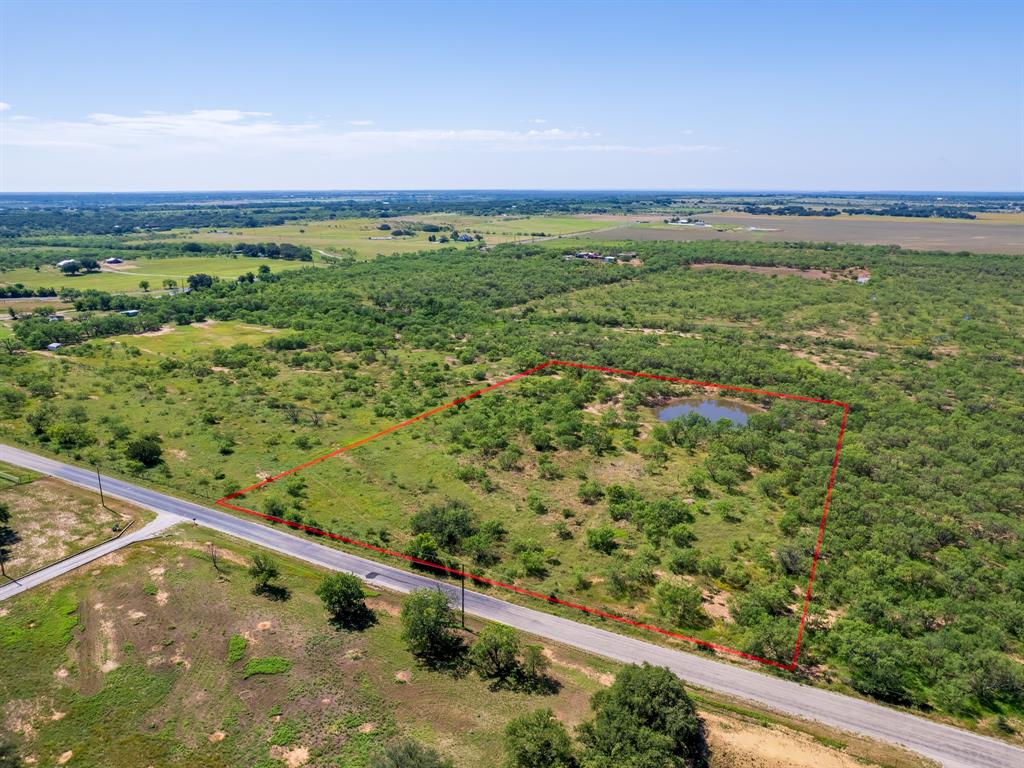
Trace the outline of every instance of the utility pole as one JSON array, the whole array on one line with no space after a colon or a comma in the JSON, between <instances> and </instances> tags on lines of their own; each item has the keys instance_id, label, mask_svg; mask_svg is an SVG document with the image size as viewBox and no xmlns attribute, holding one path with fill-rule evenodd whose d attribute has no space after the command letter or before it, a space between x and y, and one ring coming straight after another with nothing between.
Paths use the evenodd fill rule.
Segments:
<instances>
[{"instance_id":1,"label":"utility pole","mask_svg":"<svg viewBox=\"0 0 1024 768\"><path fill-rule=\"evenodd\" d=\"M106 509L105 499L103 493L101 477L98 463L94 465L96 471L97 481L98 483L99 493L101 497L101 505Z\"/></svg>"},{"instance_id":2,"label":"utility pole","mask_svg":"<svg viewBox=\"0 0 1024 768\"><path fill-rule=\"evenodd\" d=\"M461 586L461 621L462 629L465 629L465 574L463 565L460 562Z\"/></svg>"}]
</instances>

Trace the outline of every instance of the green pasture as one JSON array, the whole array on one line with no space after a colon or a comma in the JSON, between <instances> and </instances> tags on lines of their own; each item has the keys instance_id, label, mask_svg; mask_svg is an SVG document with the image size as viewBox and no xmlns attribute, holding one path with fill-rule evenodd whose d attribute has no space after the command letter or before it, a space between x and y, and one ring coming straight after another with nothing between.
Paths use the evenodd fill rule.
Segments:
<instances>
[{"instance_id":1,"label":"green pasture","mask_svg":"<svg viewBox=\"0 0 1024 768\"><path fill-rule=\"evenodd\" d=\"M248 272L256 272L261 265L268 265L273 273L310 265L306 262L222 256L202 257L179 257L125 261L122 265L111 266L103 265L102 271L68 276L54 266L44 266L37 270L33 268L20 268L0 273L0 284L14 285L19 283L29 288L72 288L80 290L90 289L113 292L140 292L139 281L148 280L150 292L163 290L163 279L173 279L181 286L190 274L204 273L224 279L231 279Z\"/></svg>"}]
</instances>

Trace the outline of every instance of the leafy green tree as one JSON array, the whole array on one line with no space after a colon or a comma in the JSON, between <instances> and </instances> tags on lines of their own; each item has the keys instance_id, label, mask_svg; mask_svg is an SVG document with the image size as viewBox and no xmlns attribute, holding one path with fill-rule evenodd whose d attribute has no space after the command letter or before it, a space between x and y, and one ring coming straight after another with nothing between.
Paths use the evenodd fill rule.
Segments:
<instances>
[{"instance_id":1,"label":"leafy green tree","mask_svg":"<svg viewBox=\"0 0 1024 768\"><path fill-rule=\"evenodd\" d=\"M403 639L407 644L411 653L429 663L438 664L449 662L462 651L462 642L452 629L456 624L454 615L446 597L440 590L426 588L412 591L403 601L400 616Z\"/></svg>"},{"instance_id":2,"label":"leafy green tree","mask_svg":"<svg viewBox=\"0 0 1024 768\"><path fill-rule=\"evenodd\" d=\"M512 628L501 624L490 624L483 629L469 651L469 659L476 671L485 679L494 679L500 682L510 679L520 670L519 658L520 642L518 635Z\"/></svg>"},{"instance_id":3,"label":"leafy green tree","mask_svg":"<svg viewBox=\"0 0 1024 768\"><path fill-rule=\"evenodd\" d=\"M505 768L577 768L579 762L571 739L565 727L554 715L550 709L541 709L514 719L506 726L504 741L506 757Z\"/></svg>"},{"instance_id":4,"label":"leafy green tree","mask_svg":"<svg viewBox=\"0 0 1024 768\"><path fill-rule=\"evenodd\" d=\"M140 289L144 291L144 292L148 292L150 288L150 282L146 279L139 281L138 285Z\"/></svg>"},{"instance_id":5,"label":"leafy green tree","mask_svg":"<svg viewBox=\"0 0 1024 768\"><path fill-rule=\"evenodd\" d=\"M375 755L370 762L370 768L454 768L454 763L433 749L411 739L401 739L392 742L386 746L382 753Z\"/></svg>"},{"instance_id":6,"label":"leafy green tree","mask_svg":"<svg viewBox=\"0 0 1024 768\"><path fill-rule=\"evenodd\" d=\"M645 664L625 666L618 674L612 686L595 694L591 702L596 718L580 726L580 739L585 748L585 763L596 768L705 768L708 764L709 754L704 725L680 680L669 669Z\"/></svg>"},{"instance_id":7,"label":"leafy green tree","mask_svg":"<svg viewBox=\"0 0 1024 768\"><path fill-rule=\"evenodd\" d=\"M546 677L550 667L550 663L547 656L544 655L542 646L535 644L528 644L523 647L521 658L521 673L528 683L537 683Z\"/></svg>"},{"instance_id":8,"label":"leafy green tree","mask_svg":"<svg viewBox=\"0 0 1024 768\"><path fill-rule=\"evenodd\" d=\"M70 260L60 266L61 273L71 276L76 275L81 269L81 264L75 260Z\"/></svg>"},{"instance_id":9,"label":"leafy green tree","mask_svg":"<svg viewBox=\"0 0 1024 768\"><path fill-rule=\"evenodd\" d=\"M152 468L163 461L161 445L162 441L159 435L154 433L139 436L126 444L125 453L128 458L137 462L148 468Z\"/></svg>"},{"instance_id":10,"label":"leafy green tree","mask_svg":"<svg viewBox=\"0 0 1024 768\"><path fill-rule=\"evenodd\" d=\"M655 587L655 606L657 614L677 627L694 628L705 627L710 623L709 618L703 607L702 596L700 589L690 584L675 584L668 582L662 582Z\"/></svg>"},{"instance_id":11,"label":"leafy green tree","mask_svg":"<svg viewBox=\"0 0 1024 768\"><path fill-rule=\"evenodd\" d=\"M419 561L430 563L441 564L439 548L432 535L428 533L422 533L413 537L405 549L405 554ZM413 562L414 567L421 564Z\"/></svg>"},{"instance_id":12,"label":"leafy green tree","mask_svg":"<svg viewBox=\"0 0 1024 768\"><path fill-rule=\"evenodd\" d=\"M450 551L459 551L464 539L476 533L478 526L474 515L466 504L457 500L451 500L442 505L432 505L415 513L412 518L411 525L414 534L429 534L440 547Z\"/></svg>"},{"instance_id":13,"label":"leafy green tree","mask_svg":"<svg viewBox=\"0 0 1024 768\"><path fill-rule=\"evenodd\" d=\"M4 736L0 736L0 768L23 768L25 764L22 760L15 745Z\"/></svg>"},{"instance_id":14,"label":"leafy green tree","mask_svg":"<svg viewBox=\"0 0 1024 768\"><path fill-rule=\"evenodd\" d=\"M339 625L348 628L362 628L369 624L373 616L372 611L366 606L361 580L353 574L338 572L326 576L316 590L332 620Z\"/></svg>"},{"instance_id":15,"label":"leafy green tree","mask_svg":"<svg viewBox=\"0 0 1024 768\"><path fill-rule=\"evenodd\" d=\"M581 502L585 504L591 505L595 504L603 498L604 492L599 483L593 480L587 480L580 484L578 492L578 497Z\"/></svg>"},{"instance_id":16,"label":"leafy green tree","mask_svg":"<svg viewBox=\"0 0 1024 768\"><path fill-rule=\"evenodd\" d=\"M606 525L588 529L586 538L588 547L605 554L610 554L618 547L615 530L612 526Z\"/></svg>"},{"instance_id":17,"label":"leafy green tree","mask_svg":"<svg viewBox=\"0 0 1024 768\"><path fill-rule=\"evenodd\" d=\"M274 560L261 552L257 552L252 557L248 572L254 583L254 591L259 592L267 592L271 590L273 581L279 577L279 570Z\"/></svg>"}]
</instances>

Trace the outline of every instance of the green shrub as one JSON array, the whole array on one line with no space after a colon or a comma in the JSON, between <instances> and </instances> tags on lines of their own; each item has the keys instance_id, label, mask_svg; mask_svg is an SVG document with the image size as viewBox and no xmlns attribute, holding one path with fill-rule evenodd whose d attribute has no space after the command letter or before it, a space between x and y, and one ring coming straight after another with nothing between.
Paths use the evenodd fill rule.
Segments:
<instances>
[{"instance_id":1,"label":"green shrub","mask_svg":"<svg viewBox=\"0 0 1024 768\"><path fill-rule=\"evenodd\" d=\"M242 659L245 654L247 647L247 641L245 637L238 635L234 635L229 639L228 650L228 654L227 659L229 664L233 664Z\"/></svg>"},{"instance_id":2,"label":"green shrub","mask_svg":"<svg viewBox=\"0 0 1024 768\"><path fill-rule=\"evenodd\" d=\"M248 678L255 675L268 675L284 673L291 669L292 663L287 659L280 657L253 658L247 662L243 671L243 678Z\"/></svg>"}]
</instances>

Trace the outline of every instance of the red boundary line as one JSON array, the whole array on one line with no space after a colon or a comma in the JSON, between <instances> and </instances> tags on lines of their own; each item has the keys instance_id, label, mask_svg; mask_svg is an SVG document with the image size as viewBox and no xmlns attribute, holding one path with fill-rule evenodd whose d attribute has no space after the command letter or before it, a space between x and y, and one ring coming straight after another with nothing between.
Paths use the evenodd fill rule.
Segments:
<instances>
[{"instance_id":1,"label":"red boundary line","mask_svg":"<svg viewBox=\"0 0 1024 768\"><path fill-rule=\"evenodd\" d=\"M796 670L812 593L813 583L822 545L829 507L850 407L848 403L839 401L673 377L558 360L550 360L534 367L399 423L223 497L214 503L220 506L297 529L443 571L453 575L509 590L521 594L685 641L789 671ZM310 467L460 404L537 372L550 366L562 366L613 374L644 378L837 406L844 409L829 480L792 661L786 664L606 612L435 563L423 560L392 550L252 510L228 502L301 470Z\"/></svg>"}]
</instances>

